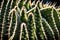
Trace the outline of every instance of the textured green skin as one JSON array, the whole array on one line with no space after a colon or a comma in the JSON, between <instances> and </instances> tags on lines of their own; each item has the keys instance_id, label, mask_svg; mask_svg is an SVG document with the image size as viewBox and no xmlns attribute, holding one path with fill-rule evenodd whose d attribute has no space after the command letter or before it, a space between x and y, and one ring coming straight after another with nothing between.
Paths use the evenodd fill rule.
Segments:
<instances>
[{"instance_id":1,"label":"textured green skin","mask_svg":"<svg viewBox=\"0 0 60 40\"><path fill-rule=\"evenodd\" d=\"M30 15L28 14L29 15L28 18L28 25L27 29L28 27L29 39L31 40L35 40L35 35L34 33L35 29L34 27L35 23L34 25L33 15L31 13ZM32 28L32 26L33 26L33 27Z\"/></svg>"},{"instance_id":2,"label":"textured green skin","mask_svg":"<svg viewBox=\"0 0 60 40\"><path fill-rule=\"evenodd\" d=\"M13 0L12 7L10 8L11 5L11 1L9 1L8 5L7 5L7 1L6 0L4 0L4 3L2 7L1 12L0 12L0 28L1 30L0 30L0 35L2 35L2 37L0 36L0 40L3 40L6 39L6 40L9 40L13 33L14 28L15 29L15 25L17 28L16 28L15 34L12 40L19 40L20 39L20 36L19 36L21 32L20 31L21 30L21 24L24 23L26 24L26 27L28 32L28 37L27 37L27 33L25 29L25 26L23 27L22 36L21 36L21 40L28 40L29 39L29 40L55 40L56 39L56 40L60 40L59 37L60 36L60 19L59 18L60 18L60 16L57 16L60 15L60 13L59 13L60 11L52 7L52 8L49 7L49 8L44 9L39 7L39 3L37 4L38 6L36 8L34 8L35 7L35 5L31 5L32 3L30 4L29 0L28 1L26 1L26 3L24 4L25 1L23 0L20 1L20 2L16 8L14 8L16 5L18 3L17 0ZM11 27L10 27L10 37L8 33L9 32L8 28L9 29L10 24L11 24ZM16 16L17 16L17 25L15 23L16 23ZM9 12L11 12L10 16L9 16ZM46 22L43 19L44 18L46 20ZM12 25L10 21L12 20ZM51 29L49 27L48 25L50 25ZM52 34L52 31L53 31L54 35ZM31 10L32 8L33 10ZM13 18L11 19L11 17ZM55 27L55 25L57 26ZM54 36L55 38L53 38ZM43 29L42 29L43 26ZM52 16L52 15L54 15ZM55 18L53 19L53 18ZM48 22L46 23L46 22ZM54 24L54 23L56 23ZM5 24L3 25L3 24ZM52 29L52 31L51 30ZM4 30L2 31L2 30ZM6 5L7 5L7 6ZM34 8L34 9L33 8ZM14 9L14 10L13 9ZM42 10L41 10L42 9ZM13 11L12 10L13 10ZM30 11L31 10L31 11ZM11 11L12 11L12 12ZM31 14L30 13L31 13ZM15 15L16 14L16 15ZM56 28L57 28L57 29ZM3 33L2 33L3 32ZM29 38L28 38L29 37Z\"/></svg>"},{"instance_id":3,"label":"textured green skin","mask_svg":"<svg viewBox=\"0 0 60 40\"><path fill-rule=\"evenodd\" d=\"M47 21L51 26L54 32L56 37L58 36L57 33L56 28L55 30L54 24L52 20L53 20L51 16L51 13L52 9L45 9L47 10L42 10L42 15ZM54 14L55 14L55 13L54 12ZM48 18L48 16L49 16L49 17ZM56 32L56 33L55 34L55 32Z\"/></svg>"}]
</instances>

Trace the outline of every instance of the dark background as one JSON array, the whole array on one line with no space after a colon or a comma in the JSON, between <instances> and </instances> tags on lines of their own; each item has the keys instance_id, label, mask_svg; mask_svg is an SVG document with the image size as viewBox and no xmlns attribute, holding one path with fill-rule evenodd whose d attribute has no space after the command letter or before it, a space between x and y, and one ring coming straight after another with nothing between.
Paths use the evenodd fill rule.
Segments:
<instances>
[{"instance_id":1,"label":"dark background","mask_svg":"<svg viewBox=\"0 0 60 40\"><path fill-rule=\"evenodd\" d=\"M60 4L60 0L43 0L44 3L49 2L56 3L56 6L59 6Z\"/></svg>"},{"instance_id":2,"label":"dark background","mask_svg":"<svg viewBox=\"0 0 60 40\"><path fill-rule=\"evenodd\" d=\"M58 6L60 5L60 0L43 0L43 1L44 2L42 3L51 2L52 4L55 3L57 7ZM35 0L30 0L33 1ZM41 1L42 1L42 0L39 0ZM38 0L36 0L36 1L37 1Z\"/></svg>"},{"instance_id":3,"label":"dark background","mask_svg":"<svg viewBox=\"0 0 60 40\"><path fill-rule=\"evenodd\" d=\"M50 2L53 4L54 3L55 3L57 7L58 6L60 5L60 0L43 0L43 3ZM0 4L1 6L1 1L3 0L0 0ZM30 0L33 1L35 0ZM38 0L36 0L36 1L37 1ZM40 0L40 1L41 1L42 0Z\"/></svg>"}]
</instances>

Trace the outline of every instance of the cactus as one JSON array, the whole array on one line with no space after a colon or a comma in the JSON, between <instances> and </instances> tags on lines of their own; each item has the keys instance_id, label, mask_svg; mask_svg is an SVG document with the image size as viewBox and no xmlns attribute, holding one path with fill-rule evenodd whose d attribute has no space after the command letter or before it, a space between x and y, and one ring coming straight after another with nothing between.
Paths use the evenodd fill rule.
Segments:
<instances>
[{"instance_id":1,"label":"cactus","mask_svg":"<svg viewBox=\"0 0 60 40\"><path fill-rule=\"evenodd\" d=\"M40 2L39 0L37 1L34 0L32 3L31 0L2 0L0 3L1 3L0 6L0 40L60 40L59 36L60 38L60 8L55 8L55 6L54 5L44 4L43 5L42 1Z\"/></svg>"}]
</instances>

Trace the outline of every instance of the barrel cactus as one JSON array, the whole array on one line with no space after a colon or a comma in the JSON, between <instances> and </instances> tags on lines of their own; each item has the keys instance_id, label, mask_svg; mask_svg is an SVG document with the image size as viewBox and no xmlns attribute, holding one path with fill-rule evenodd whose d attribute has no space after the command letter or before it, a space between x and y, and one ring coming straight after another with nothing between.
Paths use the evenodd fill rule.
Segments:
<instances>
[{"instance_id":1,"label":"barrel cactus","mask_svg":"<svg viewBox=\"0 0 60 40\"><path fill-rule=\"evenodd\" d=\"M41 2L38 0L39 1L35 1L31 2L31 0L1 0L0 5L0 40L60 40L60 8L55 8L55 6L54 5L50 5L50 2L49 4L45 3L47 4L43 4L41 0Z\"/></svg>"}]
</instances>

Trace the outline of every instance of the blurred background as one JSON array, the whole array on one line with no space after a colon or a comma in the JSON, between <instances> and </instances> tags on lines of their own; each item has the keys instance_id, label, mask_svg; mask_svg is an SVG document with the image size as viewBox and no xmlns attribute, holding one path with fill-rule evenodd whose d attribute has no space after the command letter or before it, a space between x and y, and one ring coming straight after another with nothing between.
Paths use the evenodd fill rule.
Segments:
<instances>
[{"instance_id":1,"label":"blurred background","mask_svg":"<svg viewBox=\"0 0 60 40\"><path fill-rule=\"evenodd\" d=\"M57 7L58 6L60 5L60 0L41 0L39 0L44 2L42 3L51 2L52 4L55 3ZM3 0L0 0L0 4L1 6L1 1ZM30 0L33 1L35 0Z\"/></svg>"},{"instance_id":2,"label":"blurred background","mask_svg":"<svg viewBox=\"0 0 60 40\"><path fill-rule=\"evenodd\" d=\"M44 3L49 2L56 3L56 6L59 6L60 4L60 0L43 0Z\"/></svg>"},{"instance_id":3,"label":"blurred background","mask_svg":"<svg viewBox=\"0 0 60 40\"><path fill-rule=\"evenodd\" d=\"M47 3L51 2L52 4L55 3L57 7L58 6L60 5L60 0L39 0L44 2L43 3L49 2ZM31 0L33 1L35 0Z\"/></svg>"}]
</instances>

